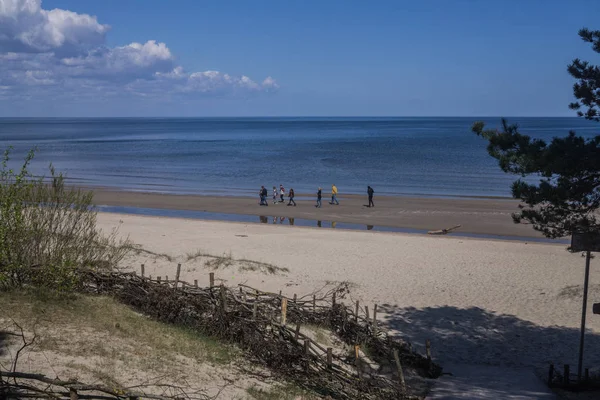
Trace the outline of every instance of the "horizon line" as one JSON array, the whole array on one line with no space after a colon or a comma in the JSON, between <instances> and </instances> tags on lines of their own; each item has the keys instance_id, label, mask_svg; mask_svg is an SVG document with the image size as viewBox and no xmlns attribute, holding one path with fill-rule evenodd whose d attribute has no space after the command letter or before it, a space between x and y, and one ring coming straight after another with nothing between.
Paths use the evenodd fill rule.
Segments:
<instances>
[{"instance_id":1,"label":"horizon line","mask_svg":"<svg viewBox=\"0 0 600 400\"><path fill-rule=\"evenodd\" d=\"M579 116L548 116L540 115L518 116L487 116L475 115L471 116L467 115L459 116L390 116L370 116L366 115L362 116L345 116L341 115L321 116L308 115L290 116L139 116L134 115L130 116L0 116L0 119L109 119L143 119L234 119L271 119L280 118L284 119L301 118L309 118L318 119L331 118L348 119L353 118L358 119L375 118L379 119L390 118L390 119L405 118L494 118L506 119L513 118L584 118Z\"/></svg>"}]
</instances>

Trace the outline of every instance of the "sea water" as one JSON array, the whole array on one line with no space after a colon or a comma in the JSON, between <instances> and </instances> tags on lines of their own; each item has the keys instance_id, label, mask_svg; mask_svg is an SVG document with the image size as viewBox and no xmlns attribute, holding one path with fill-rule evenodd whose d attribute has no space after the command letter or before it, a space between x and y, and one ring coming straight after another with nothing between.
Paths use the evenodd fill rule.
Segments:
<instances>
[{"instance_id":1,"label":"sea water","mask_svg":"<svg viewBox=\"0 0 600 400\"><path fill-rule=\"evenodd\" d=\"M349 193L364 193L368 184L379 194L426 196L510 196L510 183L519 177L502 173L497 162L486 151L487 142L470 131L473 122L483 120L491 127L500 127L500 118L461 117L457 118L170 118L46 119L0 119L0 141L3 147L14 146L13 157L20 160L33 146L39 148L31 169L35 174L46 174L50 162L73 182L84 185L94 185L119 189L184 194L255 195L262 184L270 188L283 184L287 189L294 188L297 195L313 195L320 185L326 194L334 182L342 195ZM580 118L509 118L509 122L519 124L522 133L547 140L557 136L566 136L571 129L589 138L598 133L600 125Z\"/></svg>"}]
</instances>

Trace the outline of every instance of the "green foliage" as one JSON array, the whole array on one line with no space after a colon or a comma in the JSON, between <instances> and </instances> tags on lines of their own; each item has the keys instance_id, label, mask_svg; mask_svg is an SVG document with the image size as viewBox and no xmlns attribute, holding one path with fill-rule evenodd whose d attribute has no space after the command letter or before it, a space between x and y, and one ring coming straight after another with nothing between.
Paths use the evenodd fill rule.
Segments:
<instances>
[{"instance_id":1,"label":"green foliage","mask_svg":"<svg viewBox=\"0 0 600 400\"><path fill-rule=\"evenodd\" d=\"M574 78L578 80L573 86L574 95L579 100L568 105L572 109L577 110L579 116L585 116L586 119L600 121L600 68L594 65L590 65L589 62L576 59L568 66L568 71ZM579 31L579 35L584 41L592 44L592 48L596 53L600 53L600 31L591 31L585 28ZM582 106L587 108L585 113L580 110Z\"/></svg>"},{"instance_id":2,"label":"green foliage","mask_svg":"<svg viewBox=\"0 0 600 400\"><path fill-rule=\"evenodd\" d=\"M512 186L512 195L524 203L519 211L512 216L516 223L525 221L532 224L534 228L550 238L564 237L577 230L590 231L600 231L600 225L596 216L596 212L600 206L600 135L588 140L571 132L565 138L554 138L550 143L519 133L518 125L511 125L502 119L502 130L486 130L483 122L476 122L472 128L474 133L488 140L488 153L499 161L499 165L504 172L525 176L539 177L539 184L530 184L519 178ZM569 73L579 81L574 86L574 95L580 101L570 104L570 108L578 110L583 106L588 107L585 113L578 111L578 115L591 120L600 121L600 68L576 59L568 68ZM578 33L584 41L593 43L593 50L600 53L600 31L591 31L583 29Z\"/></svg>"},{"instance_id":3,"label":"green foliage","mask_svg":"<svg viewBox=\"0 0 600 400\"><path fill-rule=\"evenodd\" d=\"M33 176L28 168L35 155L34 149L28 153L18 171L9 168L11 147L4 152L0 173L0 287L28 284L50 287L59 290L72 290L77 284L76 269L81 268L114 268L131 247L129 241L120 241L116 230L107 235L96 229L96 212L92 206L93 193L65 187L64 175L58 174L51 165L49 179Z\"/></svg>"}]
</instances>

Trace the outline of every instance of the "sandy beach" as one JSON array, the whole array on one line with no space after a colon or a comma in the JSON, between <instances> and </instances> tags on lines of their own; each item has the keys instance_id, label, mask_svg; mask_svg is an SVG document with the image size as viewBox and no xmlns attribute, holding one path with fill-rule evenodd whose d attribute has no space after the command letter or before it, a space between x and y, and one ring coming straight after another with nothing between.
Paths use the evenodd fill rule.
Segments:
<instances>
[{"instance_id":1,"label":"sandy beach","mask_svg":"<svg viewBox=\"0 0 600 400\"><path fill-rule=\"evenodd\" d=\"M316 197L299 194L296 199L298 207L272 203L267 207L258 205L258 197L240 197L181 195L120 191L98 188L94 188L94 202L99 205L177 210L203 211L216 213L303 218L314 220L331 221L368 225L414 229L426 231L442 229L462 225L458 232L468 234L515 236L526 238L542 238L541 234L533 230L531 226L512 223L511 213L517 211L519 202L511 199L485 198L446 198L375 196L375 208L367 208L368 201L366 196L352 195L340 195L340 206L329 204L328 192L324 190L323 205L320 209L314 208Z\"/></svg>"},{"instance_id":2,"label":"sandy beach","mask_svg":"<svg viewBox=\"0 0 600 400\"><path fill-rule=\"evenodd\" d=\"M584 260L580 255L567 252L564 245L386 233L331 230L288 226L218 222L100 213L98 219L100 228L108 230L116 226L143 250L129 256L123 263L124 267L138 270L141 263L145 264L146 275L174 277L177 263L182 263L182 279L207 285L209 272L214 271L218 281L230 285L244 283L266 290L303 295L346 281L350 289L349 301L357 300L371 307L378 303L382 322L419 348L427 338L432 341L433 355L438 362L534 368L543 369L550 362L575 364L577 356ZM591 303L600 301L600 278L597 261L593 259L590 286L586 365L598 366L600 355L590 350L600 347L600 317L592 314ZM222 257L223 262L211 263L206 254Z\"/></svg>"}]
</instances>

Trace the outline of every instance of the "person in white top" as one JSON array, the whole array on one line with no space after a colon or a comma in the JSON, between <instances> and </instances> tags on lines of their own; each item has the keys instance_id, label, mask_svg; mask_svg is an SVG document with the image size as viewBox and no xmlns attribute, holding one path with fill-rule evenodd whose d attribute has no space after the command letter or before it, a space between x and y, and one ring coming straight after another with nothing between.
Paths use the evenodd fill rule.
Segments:
<instances>
[{"instance_id":1,"label":"person in white top","mask_svg":"<svg viewBox=\"0 0 600 400\"><path fill-rule=\"evenodd\" d=\"M276 204L277 202L277 197L278 195L276 186L273 186L273 204Z\"/></svg>"},{"instance_id":2,"label":"person in white top","mask_svg":"<svg viewBox=\"0 0 600 400\"><path fill-rule=\"evenodd\" d=\"M280 185L280 202L284 202L285 190L286 189L282 186L284 185Z\"/></svg>"}]
</instances>

